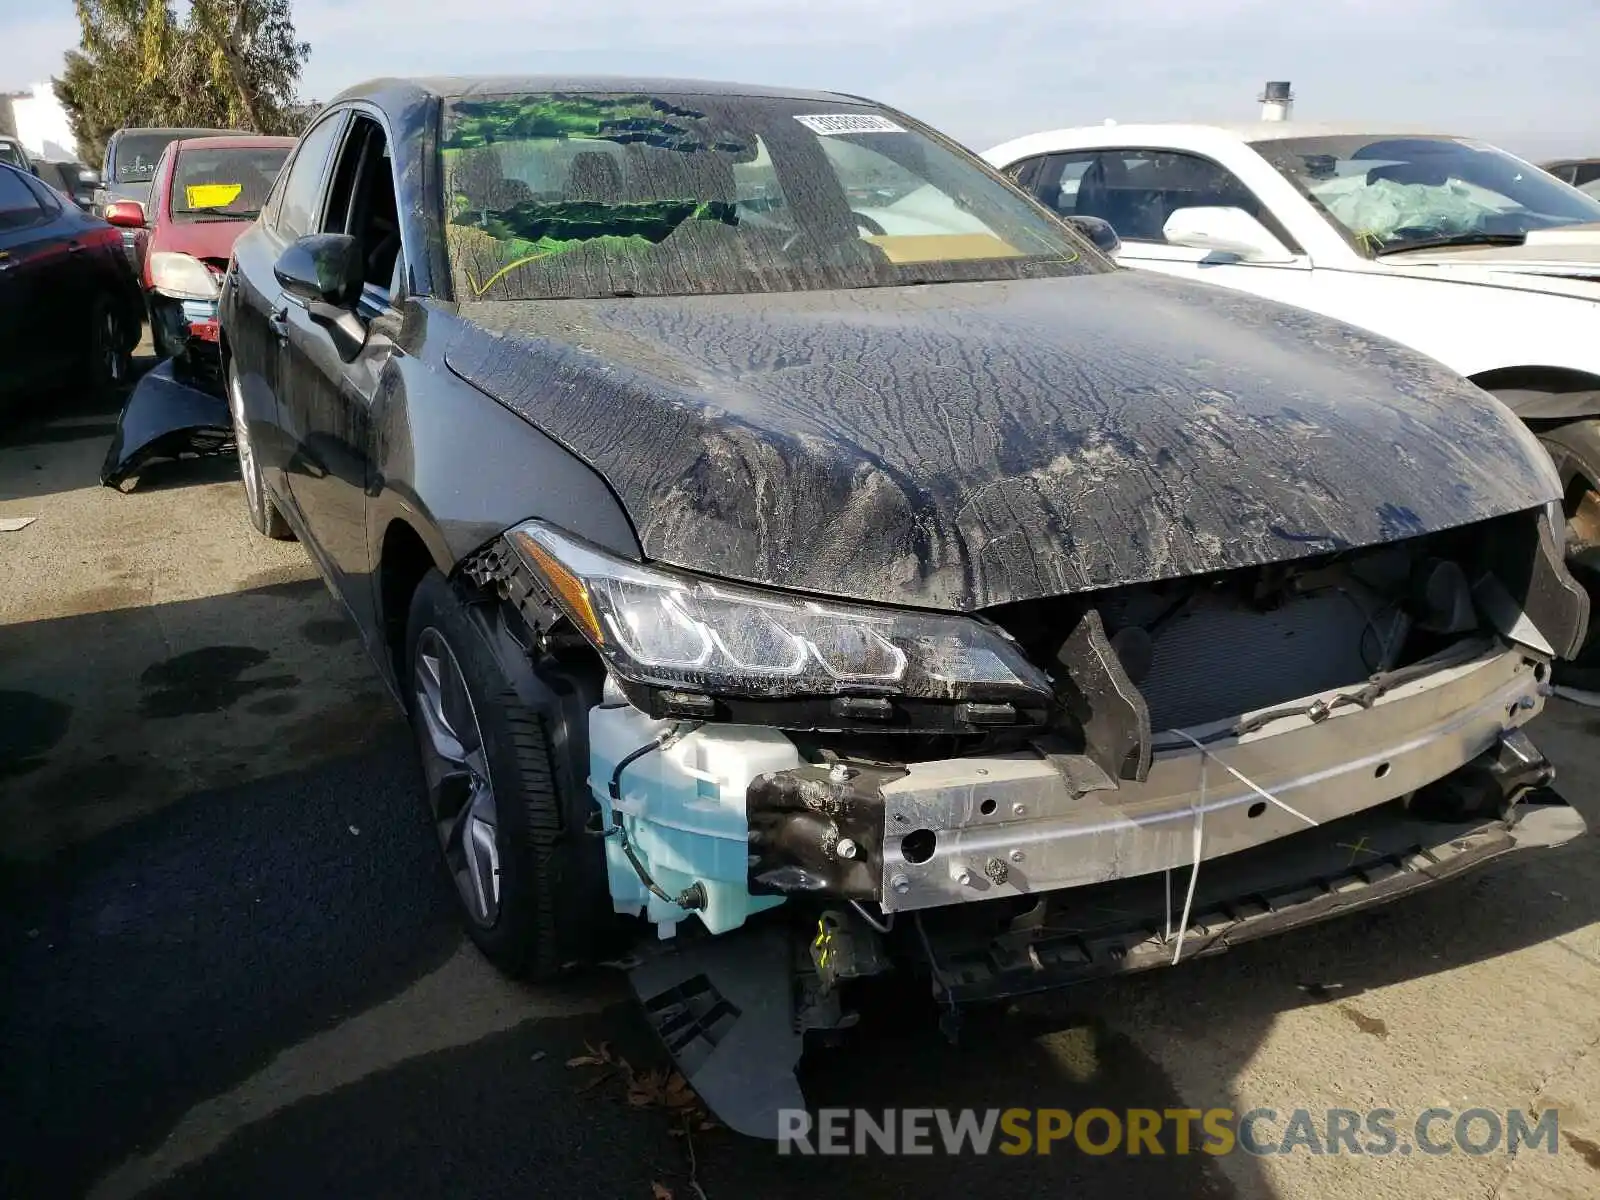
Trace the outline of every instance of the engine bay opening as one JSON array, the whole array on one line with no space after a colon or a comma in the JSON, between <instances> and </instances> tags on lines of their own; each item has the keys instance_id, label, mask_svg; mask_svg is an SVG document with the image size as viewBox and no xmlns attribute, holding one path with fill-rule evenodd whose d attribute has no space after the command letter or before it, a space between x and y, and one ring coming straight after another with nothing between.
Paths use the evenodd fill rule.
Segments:
<instances>
[{"instance_id":1,"label":"engine bay opening","mask_svg":"<svg viewBox=\"0 0 1600 1200\"><path fill-rule=\"evenodd\" d=\"M1014 636L1032 661L1049 662L1062 644L1063 631L1075 628L1091 609L1098 613L1115 657L1147 706L1152 730L1184 730L1285 704L1306 696L1356 685L1428 658L1467 636L1492 627L1473 588L1516 545L1537 547L1537 531L1527 513L1393 543L1220 573L1012 604L985 614Z\"/></svg>"}]
</instances>

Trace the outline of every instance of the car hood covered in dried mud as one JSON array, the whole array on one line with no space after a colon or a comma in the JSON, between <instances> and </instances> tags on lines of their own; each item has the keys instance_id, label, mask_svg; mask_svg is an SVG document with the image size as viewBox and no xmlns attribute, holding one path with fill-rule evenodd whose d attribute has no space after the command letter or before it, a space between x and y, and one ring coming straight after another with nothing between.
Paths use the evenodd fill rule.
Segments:
<instances>
[{"instance_id":1,"label":"car hood covered in dried mud","mask_svg":"<svg viewBox=\"0 0 1600 1200\"><path fill-rule=\"evenodd\" d=\"M1264 563L1404 538L1532 507L1560 495L1556 476L1536 441L1491 397L1410 350L1308 313L1216 289L1126 271L1078 278L776 294L461 304L442 351L450 369L573 450L604 476L626 507L648 558L733 579L872 601L958 610Z\"/></svg>"}]
</instances>

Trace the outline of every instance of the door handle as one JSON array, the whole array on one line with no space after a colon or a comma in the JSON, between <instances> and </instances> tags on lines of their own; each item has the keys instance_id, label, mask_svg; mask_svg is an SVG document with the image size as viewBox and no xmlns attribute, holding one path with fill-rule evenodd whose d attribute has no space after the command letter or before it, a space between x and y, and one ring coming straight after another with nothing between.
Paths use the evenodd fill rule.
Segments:
<instances>
[{"instance_id":1,"label":"door handle","mask_svg":"<svg viewBox=\"0 0 1600 1200\"><path fill-rule=\"evenodd\" d=\"M76 241L72 241L68 243L68 254L77 254L83 252L86 248L84 245Z\"/></svg>"},{"instance_id":2,"label":"door handle","mask_svg":"<svg viewBox=\"0 0 1600 1200\"><path fill-rule=\"evenodd\" d=\"M288 316L287 304L271 311L268 316L268 323L277 337L281 340L286 340L288 335L287 314Z\"/></svg>"}]
</instances>

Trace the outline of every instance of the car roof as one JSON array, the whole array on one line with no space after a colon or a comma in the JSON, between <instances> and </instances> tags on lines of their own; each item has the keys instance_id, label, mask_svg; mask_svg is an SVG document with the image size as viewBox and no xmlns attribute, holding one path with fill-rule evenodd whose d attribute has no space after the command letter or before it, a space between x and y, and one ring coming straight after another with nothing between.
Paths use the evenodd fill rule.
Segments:
<instances>
[{"instance_id":1,"label":"car roof","mask_svg":"<svg viewBox=\"0 0 1600 1200\"><path fill-rule=\"evenodd\" d=\"M128 135L161 135L173 138L192 138L222 135L237 134L241 131L232 130L210 129L203 127L125 127L114 132L108 140L108 148L117 144Z\"/></svg>"},{"instance_id":2,"label":"car roof","mask_svg":"<svg viewBox=\"0 0 1600 1200\"><path fill-rule=\"evenodd\" d=\"M276 147L291 148L297 143L297 137L251 134L229 134L179 139L172 144L180 152L194 145L203 145L211 149L222 149L267 148Z\"/></svg>"},{"instance_id":3,"label":"car roof","mask_svg":"<svg viewBox=\"0 0 1600 1200\"><path fill-rule=\"evenodd\" d=\"M1055 143L1080 143L1096 146L1161 144L1176 141L1196 145L1257 142L1317 137L1427 137L1460 139L1463 135L1439 132L1435 129L1380 124L1345 122L1256 121L1211 123L1117 123L1063 128L1033 133L999 144L986 153L986 157L1002 151L1018 156L1049 151Z\"/></svg>"},{"instance_id":4,"label":"car roof","mask_svg":"<svg viewBox=\"0 0 1600 1200\"><path fill-rule=\"evenodd\" d=\"M777 97L823 101L863 102L861 97L841 93L795 88L783 88L718 81L656 77L589 75L481 75L477 76L433 76L373 78L343 90L330 104L353 98L377 99L406 93L437 98L455 98L553 92L586 93L590 92Z\"/></svg>"}]
</instances>

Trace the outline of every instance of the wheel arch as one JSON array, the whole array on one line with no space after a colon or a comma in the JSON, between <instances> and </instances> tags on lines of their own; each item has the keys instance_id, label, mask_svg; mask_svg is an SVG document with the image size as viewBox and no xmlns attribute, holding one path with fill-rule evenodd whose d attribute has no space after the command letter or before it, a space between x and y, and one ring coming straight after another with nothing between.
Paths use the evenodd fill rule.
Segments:
<instances>
[{"instance_id":1,"label":"wheel arch","mask_svg":"<svg viewBox=\"0 0 1600 1200\"><path fill-rule=\"evenodd\" d=\"M418 529L418 523L396 515L383 528L376 563L377 586L375 590L378 624L387 665L397 683L404 681L407 626L412 599L418 586L429 570L436 568L448 577L452 571L452 565L440 539L429 539Z\"/></svg>"},{"instance_id":2,"label":"wheel arch","mask_svg":"<svg viewBox=\"0 0 1600 1200\"><path fill-rule=\"evenodd\" d=\"M1578 418L1600 416L1600 375L1571 368L1529 365L1495 368L1469 377L1477 386L1493 393L1527 422L1544 424Z\"/></svg>"}]
</instances>

